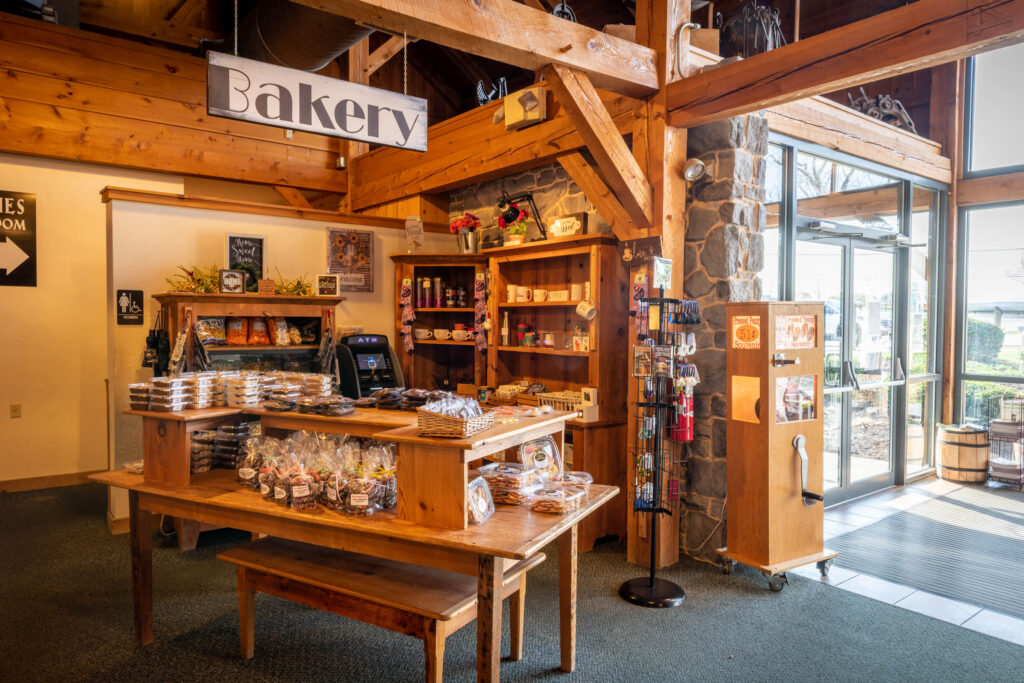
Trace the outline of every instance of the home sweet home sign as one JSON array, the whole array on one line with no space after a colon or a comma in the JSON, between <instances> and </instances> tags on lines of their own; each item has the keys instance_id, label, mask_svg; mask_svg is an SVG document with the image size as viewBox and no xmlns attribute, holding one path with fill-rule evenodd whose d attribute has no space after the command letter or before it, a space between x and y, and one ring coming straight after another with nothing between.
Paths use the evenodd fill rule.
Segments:
<instances>
[{"instance_id":1,"label":"home sweet home sign","mask_svg":"<svg viewBox=\"0 0 1024 683\"><path fill-rule=\"evenodd\" d=\"M426 151L427 127L427 100L222 53L210 52L208 57L207 93L209 114L291 129L418 151Z\"/></svg>"}]
</instances>

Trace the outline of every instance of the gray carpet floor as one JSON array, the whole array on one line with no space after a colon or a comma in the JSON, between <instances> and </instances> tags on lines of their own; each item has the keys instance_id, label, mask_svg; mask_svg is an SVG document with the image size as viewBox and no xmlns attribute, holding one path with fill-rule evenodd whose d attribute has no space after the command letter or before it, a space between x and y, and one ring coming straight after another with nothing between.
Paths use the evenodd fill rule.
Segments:
<instances>
[{"instance_id":1,"label":"gray carpet floor","mask_svg":"<svg viewBox=\"0 0 1024 683\"><path fill-rule=\"evenodd\" d=\"M836 565L941 595L1024 618L1024 493L1008 488L992 489L979 486L963 488L829 540L829 547L840 552Z\"/></svg>"},{"instance_id":2,"label":"gray carpet floor","mask_svg":"<svg viewBox=\"0 0 1024 683\"><path fill-rule=\"evenodd\" d=\"M419 641L265 596L257 598L256 658L244 663L238 659L236 600L233 569L214 558L217 552L247 538L231 530L204 533L196 552L178 553L171 538L157 538L154 551L155 644L140 649L133 644L127 536L109 536L104 523L105 491L97 485L0 495L0 680L201 681L422 681L423 653ZM641 572L625 561L622 547L611 543L581 556L579 595L579 667L572 676L558 673L557 585L555 565L551 560L532 572L527 603L526 659L502 665L502 680L613 681L780 681L803 680L856 681L1021 681L1024 648L796 576L782 593L769 592L760 574L741 568L727 577L711 566L686 561L662 574L687 588L687 602L675 610L651 610L630 605L617 598L617 586ZM445 662L448 681L470 681L474 678L475 629L470 625L449 639Z\"/></svg>"}]
</instances>

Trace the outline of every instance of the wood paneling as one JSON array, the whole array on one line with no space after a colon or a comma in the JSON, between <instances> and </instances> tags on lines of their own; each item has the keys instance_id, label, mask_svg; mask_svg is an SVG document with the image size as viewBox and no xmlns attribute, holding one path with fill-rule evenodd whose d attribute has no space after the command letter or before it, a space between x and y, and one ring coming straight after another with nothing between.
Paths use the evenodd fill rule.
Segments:
<instances>
[{"instance_id":1,"label":"wood paneling","mask_svg":"<svg viewBox=\"0 0 1024 683\"><path fill-rule=\"evenodd\" d=\"M205 60L120 39L99 36L82 31L4 15L0 19L0 147L1 151L200 176L226 178L335 191L344 190L346 173L335 168L335 159L346 150L344 141L299 132L290 141L283 130L206 116Z\"/></svg>"},{"instance_id":2,"label":"wood paneling","mask_svg":"<svg viewBox=\"0 0 1024 683\"><path fill-rule=\"evenodd\" d=\"M1024 0L919 0L911 5L877 15L780 48L679 81L669 86L670 120L673 125L688 127L768 107L947 62L973 54L1024 40Z\"/></svg>"},{"instance_id":3,"label":"wood paneling","mask_svg":"<svg viewBox=\"0 0 1024 683\"><path fill-rule=\"evenodd\" d=\"M398 33L405 31L418 38L533 71L552 63L575 69L587 74L598 87L635 96L652 94L658 88L653 51L579 24L573 23L509 0L492 0L472 3L461 0L433 0L427 3L416 0L294 0L299 3Z\"/></svg>"}]
</instances>

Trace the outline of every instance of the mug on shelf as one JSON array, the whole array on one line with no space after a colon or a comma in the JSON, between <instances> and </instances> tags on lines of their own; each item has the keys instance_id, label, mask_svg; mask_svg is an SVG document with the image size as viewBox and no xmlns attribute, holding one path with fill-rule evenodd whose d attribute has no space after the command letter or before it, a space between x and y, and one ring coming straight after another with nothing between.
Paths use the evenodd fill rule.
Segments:
<instances>
[{"instance_id":1,"label":"mug on shelf","mask_svg":"<svg viewBox=\"0 0 1024 683\"><path fill-rule=\"evenodd\" d=\"M455 341L468 341L473 339L474 330L458 329L452 332L452 339Z\"/></svg>"},{"instance_id":2,"label":"mug on shelf","mask_svg":"<svg viewBox=\"0 0 1024 683\"><path fill-rule=\"evenodd\" d=\"M439 328L433 329L433 335L435 339L440 340L447 340L451 338L452 334L450 330Z\"/></svg>"},{"instance_id":3,"label":"mug on shelf","mask_svg":"<svg viewBox=\"0 0 1024 683\"><path fill-rule=\"evenodd\" d=\"M550 292L549 291L548 300L552 302L567 302L569 299L569 290L564 289L562 290L554 290Z\"/></svg>"},{"instance_id":4,"label":"mug on shelf","mask_svg":"<svg viewBox=\"0 0 1024 683\"><path fill-rule=\"evenodd\" d=\"M529 287L519 286L516 289L515 301L520 303L531 302L533 299L533 291Z\"/></svg>"},{"instance_id":5,"label":"mug on shelf","mask_svg":"<svg viewBox=\"0 0 1024 683\"><path fill-rule=\"evenodd\" d=\"M427 340L431 339L433 334L431 330L422 328L417 328L413 329L413 339L422 340Z\"/></svg>"},{"instance_id":6,"label":"mug on shelf","mask_svg":"<svg viewBox=\"0 0 1024 683\"><path fill-rule=\"evenodd\" d=\"M591 321L595 319L597 315L597 308L590 302L585 300L579 302L576 307L576 313L581 317L589 321Z\"/></svg>"},{"instance_id":7,"label":"mug on shelf","mask_svg":"<svg viewBox=\"0 0 1024 683\"><path fill-rule=\"evenodd\" d=\"M506 286L506 303L512 303L516 301L516 295L517 289L516 285L511 284Z\"/></svg>"},{"instance_id":8,"label":"mug on shelf","mask_svg":"<svg viewBox=\"0 0 1024 683\"><path fill-rule=\"evenodd\" d=\"M544 289L532 289L533 294L533 298L534 302L545 302L548 297L548 291Z\"/></svg>"},{"instance_id":9,"label":"mug on shelf","mask_svg":"<svg viewBox=\"0 0 1024 683\"><path fill-rule=\"evenodd\" d=\"M583 289L582 284L571 284L570 289L570 301L579 301L583 299Z\"/></svg>"}]
</instances>

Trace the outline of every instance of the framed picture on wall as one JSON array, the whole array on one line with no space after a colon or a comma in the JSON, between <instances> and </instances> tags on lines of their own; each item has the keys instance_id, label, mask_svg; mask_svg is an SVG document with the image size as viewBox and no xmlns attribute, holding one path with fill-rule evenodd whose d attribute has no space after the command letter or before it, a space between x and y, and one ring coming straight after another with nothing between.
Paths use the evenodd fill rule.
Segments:
<instances>
[{"instance_id":1,"label":"framed picture on wall","mask_svg":"<svg viewBox=\"0 0 1024 683\"><path fill-rule=\"evenodd\" d=\"M374 292L374 276L373 233L369 231L331 228L327 228L327 270L329 274L337 275L339 279L339 291Z\"/></svg>"},{"instance_id":2,"label":"framed picture on wall","mask_svg":"<svg viewBox=\"0 0 1024 683\"><path fill-rule=\"evenodd\" d=\"M317 276L316 286L317 296L337 296L339 292L339 276L335 274L321 274Z\"/></svg>"},{"instance_id":3,"label":"framed picture on wall","mask_svg":"<svg viewBox=\"0 0 1024 683\"><path fill-rule=\"evenodd\" d=\"M244 290L250 292L258 292L258 281L264 277L266 267L267 239L266 235L253 235L226 233L225 238L225 267L229 270L240 270L246 273Z\"/></svg>"},{"instance_id":4,"label":"framed picture on wall","mask_svg":"<svg viewBox=\"0 0 1024 683\"><path fill-rule=\"evenodd\" d=\"M244 294L247 272L242 270L224 269L219 270L219 289L220 293L229 294Z\"/></svg>"}]
</instances>

